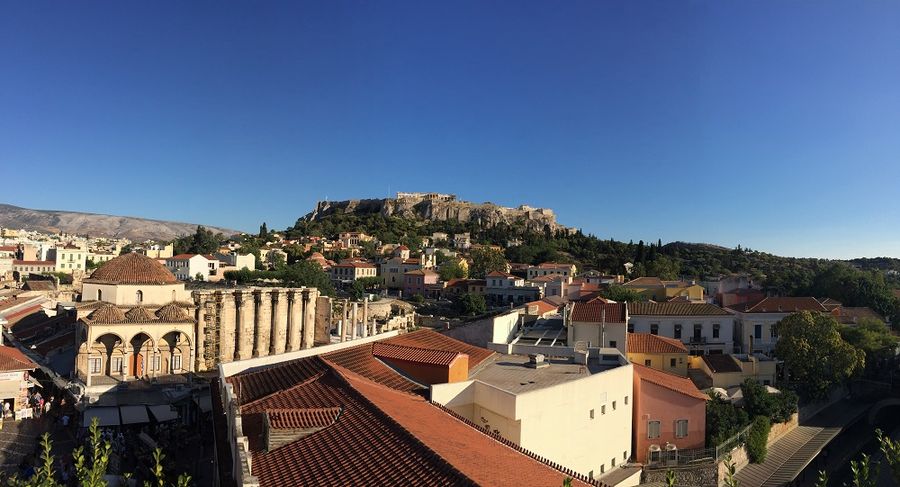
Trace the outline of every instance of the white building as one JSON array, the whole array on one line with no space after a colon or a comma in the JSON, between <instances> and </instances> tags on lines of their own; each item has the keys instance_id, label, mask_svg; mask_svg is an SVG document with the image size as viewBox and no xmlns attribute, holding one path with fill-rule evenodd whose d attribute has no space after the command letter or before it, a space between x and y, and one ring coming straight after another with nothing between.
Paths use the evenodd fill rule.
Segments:
<instances>
[{"instance_id":1,"label":"white building","mask_svg":"<svg viewBox=\"0 0 900 487\"><path fill-rule=\"evenodd\" d=\"M591 347L617 348L623 355L627 353L627 334L628 310L625 303L610 303L598 302L582 303L578 302L566 310L567 318L567 340L569 344L574 346L577 342L583 342Z\"/></svg>"},{"instance_id":2,"label":"white building","mask_svg":"<svg viewBox=\"0 0 900 487\"><path fill-rule=\"evenodd\" d=\"M768 297L754 303L743 303L734 305L727 308L735 312L736 317L735 330L735 340L743 353L761 353L769 355L773 352L778 338L777 323L790 314L801 311L807 311L823 313L829 313L828 309L813 297ZM840 312L837 308L835 317L839 316Z\"/></svg>"},{"instance_id":3,"label":"white building","mask_svg":"<svg viewBox=\"0 0 900 487\"><path fill-rule=\"evenodd\" d=\"M681 340L693 355L703 355L713 353L734 353L734 336L735 318L733 314L717 306L710 304L678 303L632 302L628 304L628 331L634 333L646 333Z\"/></svg>"},{"instance_id":4,"label":"white building","mask_svg":"<svg viewBox=\"0 0 900 487\"><path fill-rule=\"evenodd\" d=\"M245 268L251 271L255 270L255 256L252 254L241 254L235 251L233 251L226 254L218 254L217 257L220 262L222 267L226 266L238 270Z\"/></svg>"},{"instance_id":5,"label":"white building","mask_svg":"<svg viewBox=\"0 0 900 487\"><path fill-rule=\"evenodd\" d=\"M166 267L180 280L186 280L197 279L207 281L217 276L219 267L219 261L211 256L207 256L199 254L180 254L166 259Z\"/></svg>"},{"instance_id":6,"label":"white building","mask_svg":"<svg viewBox=\"0 0 900 487\"><path fill-rule=\"evenodd\" d=\"M500 354L490 358L468 381L431 385L431 399L468 419L480 427L498 434L522 447L579 473L596 478L627 462L631 456L632 400L632 366L623 355L614 349L592 349L579 353L568 347L516 347L520 349L549 350L558 357L544 360L542 355L533 360L526 355Z\"/></svg>"}]
</instances>

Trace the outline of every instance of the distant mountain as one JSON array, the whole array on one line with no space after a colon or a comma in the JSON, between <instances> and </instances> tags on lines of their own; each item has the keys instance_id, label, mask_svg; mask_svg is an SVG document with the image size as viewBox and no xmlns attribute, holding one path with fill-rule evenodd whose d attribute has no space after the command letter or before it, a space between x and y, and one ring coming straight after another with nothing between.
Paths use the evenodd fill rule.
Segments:
<instances>
[{"instance_id":1,"label":"distant mountain","mask_svg":"<svg viewBox=\"0 0 900 487\"><path fill-rule=\"evenodd\" d=\"M160 240L170 240L182 235L193 234L198 224L147 219L143 218L54 210L37 210L18 207L0 203L0 227L38 231L45 233L56 233L60 232L83 235L110 237L123 237L138 242L149 239ZM235 230L206 226L210 230L228 235L241 232Z\"/></svg>"}]
</instances>

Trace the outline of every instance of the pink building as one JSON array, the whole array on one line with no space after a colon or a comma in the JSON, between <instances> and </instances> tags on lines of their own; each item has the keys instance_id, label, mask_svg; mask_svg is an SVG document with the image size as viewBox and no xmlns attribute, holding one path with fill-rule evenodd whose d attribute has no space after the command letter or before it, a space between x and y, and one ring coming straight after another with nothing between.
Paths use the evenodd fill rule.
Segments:
<instances>
[{"instance_id":1,"label":"pink building","mask_svg":"<svg viewBox=\"0 0 900 487\"><path fill-rule=\"evenodd\" d=\"M404 281L403 290L404 296L410 297L416 294L426 295L426 286L438 283L439 275L437 272L427 269L418 269L404 273Z\"/></svg>"},{"instance_id":2,"label":"pink building","mask_svg":"<svg viewBox=\"0 0 900 487\"><path fill-rule=\"evenodd\" d=\"M705 448L705 417L707 396L697 389L690 379L637 364L633 364L634 372L633 449L635 461L642 463L657 461L665 454L667 444L675 445L679 450L701 448Z\"/></svg>"}]
</instances>

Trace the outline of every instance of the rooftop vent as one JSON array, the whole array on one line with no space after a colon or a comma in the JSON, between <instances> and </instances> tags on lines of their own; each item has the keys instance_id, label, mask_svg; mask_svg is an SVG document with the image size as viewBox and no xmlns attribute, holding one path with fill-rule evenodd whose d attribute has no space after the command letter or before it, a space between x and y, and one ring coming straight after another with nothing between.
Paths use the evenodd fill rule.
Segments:
<instances>
[{"instance_id":1,"label":"rooftop vent","mask_svg":"<svg viewBox=\"0 0 900 487\"><path fill-rule=\"evenodd\" d=\"M547 367L551 364L545 360L545 356L542 354L529 354L529 361L524 366L537 369Z\"/></svg>"}]
</instances>

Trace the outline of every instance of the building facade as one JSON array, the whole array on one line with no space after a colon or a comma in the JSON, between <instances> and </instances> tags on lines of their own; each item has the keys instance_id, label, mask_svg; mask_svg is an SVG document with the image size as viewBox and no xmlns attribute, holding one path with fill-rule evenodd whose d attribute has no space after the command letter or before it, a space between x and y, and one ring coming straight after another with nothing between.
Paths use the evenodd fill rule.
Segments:
<instances>
[{"instance_id":1,"label":"building facade","mask_svg":"<svg viewBox=\"0 0 900 487\"><path fill-rule=\"evenodd\" d=\"M686 345L693 356L714 353L734 353L734 342L735 316L726 310L711 304L634 302L628 304L629 312L628 329L634 333L646 333L679 340Z\"/></svg>"}]
</instances>

